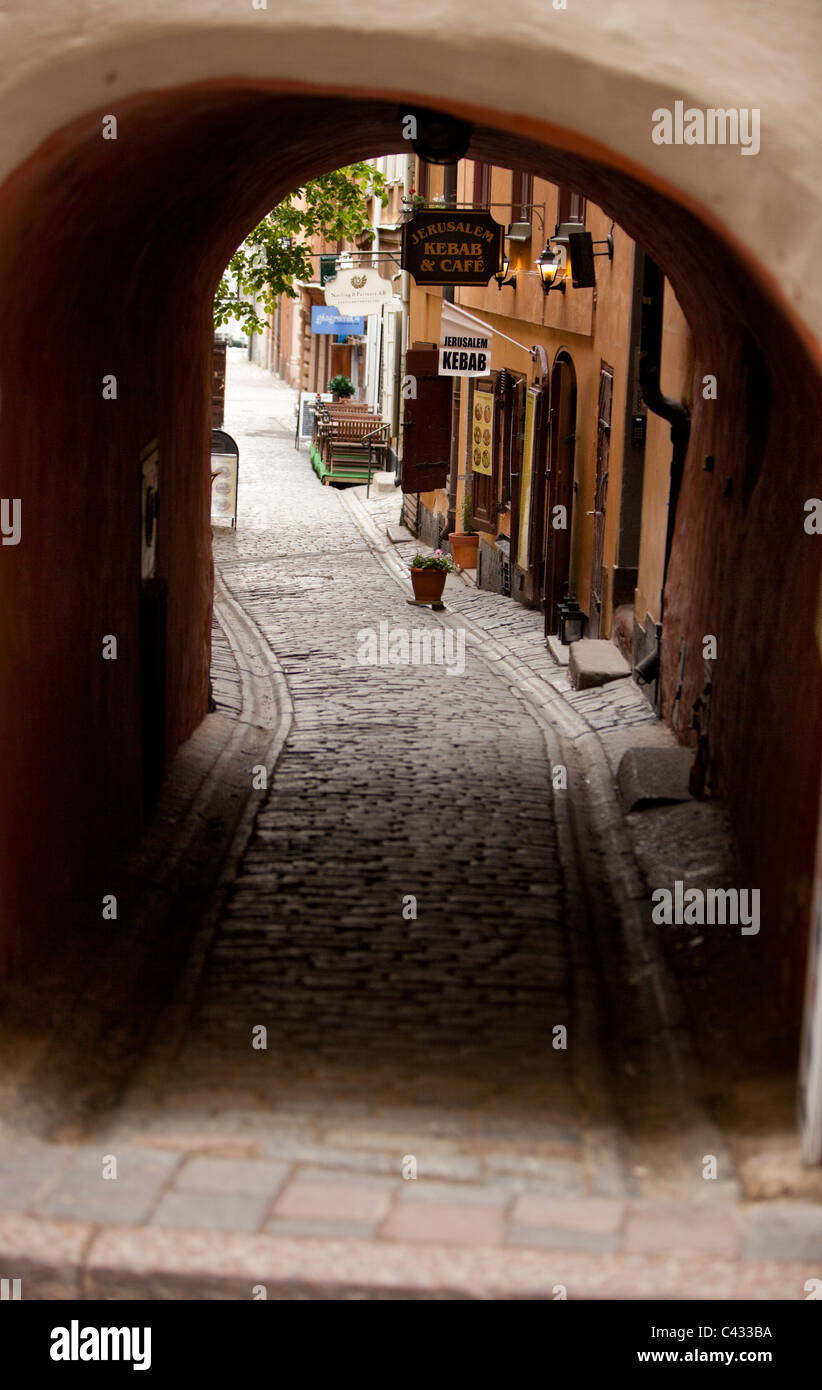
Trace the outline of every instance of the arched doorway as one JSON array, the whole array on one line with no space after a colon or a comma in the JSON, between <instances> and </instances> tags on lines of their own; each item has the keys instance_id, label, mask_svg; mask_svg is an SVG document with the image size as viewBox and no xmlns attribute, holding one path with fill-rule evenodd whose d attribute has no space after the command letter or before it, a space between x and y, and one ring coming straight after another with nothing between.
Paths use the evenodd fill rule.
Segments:
<instances>
[{"instance_id":1,"label":"arched doorway","mask_svg":"<svg viewBox=\"0 0 822 1390\"><path fill-rule=\"evenodd\" d=\"M557 632L558 606L569 593L574 517L574 472L577 402L576 375L571 355L562 349L556 356L550 379L550 427L548 441L548 466L546 482L546 500L543 523L542 551L544 558L544 578L543 603L546 636Z\"/></svg>"},{"instance_id":2,"label":"arched doorway","mask_svg":"<svg viewBox=\"0 0 822 1390\"><path fill-rule=\"evenodd\" d=\"M316 91L259 73L258 35L245 26L245 47L232 49L229 72L222 45L210 41L206 80L192 81L177 43L156 89L151 70L138 64L118 101L119 139L100 138L112 100L99 85L97 107L73 69L62 83L60 117L39 117L0 194L0 307L6 322L39 325L41 367L36 373L10 334L0 350L4 434L3 495L22 499L24 543L0 550L0 702L8 738L0 779L6 818L0 843L5 943L9 954L38 946L73 878L140 821L139 503L141 451L157 440L160 478L157 575L168 583L165 745L170 754L206 713L211 579L207 469L212 290L235 247L271 205L309 176L356 158L393 152L402 138L401 104L417 100L419 73L386 66L390 98L373 92L374 50L360 39L345 84ZM732 229L709 210L721 165L707 165L701 202L691 172L665 183L645 126L620 152L595 141L587 116L569 95L566 108L519 117L518 93L492 80L500 65L495 53L482 100L458 112L474 121L469 155L583 190L649 250L673 285L695 339L695 383L720 373L718 397L697 393L667 584L665 653L689 651L678 694L685 708L703 691L701 637L713 633L723 656L710 707L713 784L727 802L751 865L762 862L763 911L773 923L767 946L796 1000L806 946L814 825L796 818L796 807L818 804L822 680L814 637L820 558L803 532L804 503L819 490L814 426L822 401L818 357L779 283L753 259L769 180L752 181L743 158L739 223ZM764 457L746 498L750 430L744 406L748 334L758 342L771 380L773 411ZM454 113L449 93L462 39L453 31L429 100ZM794 636L792 682L772 681L772 633ZM678 680L677 660L663 655L663 708L670 706ZM761 585L761 555L779 555L780 584ZM792 244L789 284L801 284L799 242ZM118 637L117 662L101 661L102 638ZM102 397L101 384L117 377L118 397ZM334 41L333 25L310 58Z\"/></svg>"}]
</instances>

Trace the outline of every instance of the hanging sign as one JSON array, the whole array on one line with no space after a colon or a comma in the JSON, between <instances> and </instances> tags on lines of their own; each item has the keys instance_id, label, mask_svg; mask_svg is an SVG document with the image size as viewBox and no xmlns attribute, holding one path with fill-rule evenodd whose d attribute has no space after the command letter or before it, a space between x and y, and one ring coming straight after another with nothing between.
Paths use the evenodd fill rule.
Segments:
<instances>
[{"instance_id":1,"label":"hanging sign","mask_svg":"<svg viewBox=\"0 0 822 1390\"><path fill-rule=\"evenodd\" d=\"M487 376L490 370L490 336L458 334L443 332L440 345L438 375L443 376Z\"/></svg>"},{"instance_id":2,"label":"hanging sign","mask_svg":"<svg viewBox=\"0 0 822 1390\"><path fill-rule=\"evenodd\" d=\"M487 376L491 369L491 340L493 333L492 327L457 304L442 303L438 375L443 376L463 376L478 377Z\"/></svg>"},{"instance_id":3,"label":"hanging sign","mask_svg":"<svg viewBox=\"0 0 822 1390\"><path fill-rule=\"evenodd\" d=\"M418 285L463 285L484 286L502 269L503 227L487 212L435 210L425 209L418 212L402 229L402 268L411 273Z\"/></svg>"},{"instance_id":4,"label":"hanging sign","mask_svg":"<svg viewBox=\"0 0 822 1390\"><path fill-rule=\"evenodd\" d=\"M490 477L493 471L494 429L494 399L493 386L484 387L476 386L474 391L471 427L472 471Z\"/></svg>"},{"instance_id":5,"label":"hanging sign","mask_svg":"<svg viewBox=\"0 0 822 1390\"><path fill-rule=\"evenodd\" d=\"M370 268L340 270L335 278L325 283L325 297L327 305L335 307L344 315L368 315L379 312L382 306L393 298L393 289L390 281L382 277L376 269Z\"/></svg>"},{"instance_id":6,"label":"hanging sign","mask_svg":"<svg viewBox=\"0 0 822 1390\"><path fill-rule=\"evenodd\" d=\"M311 315L311 334L361 335L365 333L365 321L364 317L343 316L336 307L312 306Z\"/></svg>"}]
</instances>

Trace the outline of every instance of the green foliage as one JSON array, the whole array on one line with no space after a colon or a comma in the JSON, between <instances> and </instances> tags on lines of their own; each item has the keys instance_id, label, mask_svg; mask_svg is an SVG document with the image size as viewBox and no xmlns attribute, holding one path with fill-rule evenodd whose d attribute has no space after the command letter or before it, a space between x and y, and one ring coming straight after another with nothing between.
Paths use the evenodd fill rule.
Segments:
<instances>
[{"instance_id":1,"label":"green foliage","mask_svg":"<svg viewBox=\"0 0 822 1390\"><path fill-rule=\"evenodd\" d=\"M410 569L433 569L448 572L454 572L456 568L450 556L445 555L441 550L437 550L433 555L424 556L418 553L414 557L410 565Z\"/></svg>"},{"instance_id":2,"label":"green foliage","mask_svg":"<svg viewBox=\"0 0 822 1390\"><path fill-rule=\"evenodd\" d=\"M268 214L233 255L219 285L214 303L215 328L236 317L246 333L265 332L264 312L272 312L280 295L297 298L296 281L313 282L318 279L318 268L310 253L309 237L319 235L328 242L353 241L369 228L368 199L372 192L386 205L385 176L364 160L310 180ZM256 296L257 308L245 298L244 294Z\"/></svg>"},{"instance_id":3,"label":"green foliage","mask_svg":"<svg viewBox=\"0 0 822 1390\"><path fill-rule=\"evenodd\" d=\"M343 374L337 374L329 381L326 390L337 396L348 397L353 395L355 391L355 387L349 378Z\"/></svg>"}]
</instances>

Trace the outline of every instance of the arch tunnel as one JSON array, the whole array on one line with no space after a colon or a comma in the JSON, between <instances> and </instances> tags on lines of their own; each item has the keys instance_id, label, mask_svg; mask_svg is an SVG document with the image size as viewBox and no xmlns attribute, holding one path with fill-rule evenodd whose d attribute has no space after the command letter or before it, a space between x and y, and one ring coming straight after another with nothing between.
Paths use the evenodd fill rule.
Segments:
<instances>
[{"instance_id":1,"label":"arch tunnel","mask_svg":"<svg viewBox=\"0 0 822 1390\"><path fill-rule=\"evenodd\" d=\"M212 294L231 252L268 209L309 175L398 148L403 105L424 103L472 122L471 155L574 186L609 212L668 275L695 337L695 382L717 375L717 401L692 400L692 426L666 592L666 649L714 634L720 654L711 718L712 776L762 893L768 957L786 1002L797 1008L802 986L819 788L822 677L816 637L819 545L803 532L804 502L819 491L817 425L822 389L818 348L819 288L810 273L815 212L785 252L780 276L762 238L764 212L794 199L807 171L804 125L791 132L785 103L789 70L769 61L762 102L771 97L772 142L752 161L729 149L665 156L649 139L650 110L708 90L733 48L735 6L717 23L715 59L689 55L685 30L647 31L630 52L616 44L607 6L597 7L585 28L529 25L510 35L488 9L468 46L460 6L443 18L387 7L368 42L357 45L351 23L318 11L310 32L280 13L247 13L227 28L203 5L145 16L130 34L123 10L90 21L78 51L58 25L42 40L18 21L20 69L3 94L4 110L18 114L3 151L0 228L2 495L22 500L22 541L0 548L0 701L6 738L0 772L3 969L21 967L60 933L62 905L85 874L134 835L142 819L142 769L149 750L141 733L139 459L146 444L158 440L161 474L158 574L168 582L164 754L170 757L206 712L212 580L207 459ZM662 84L638 73L654 43L668 75ZM773 33L746 29L754 56L773 55ZM701 693L700 672L693 667L681 696L687 709ZM101 138L103 118L117 114L117 141ZM770 409L764 419L755 383L768 380ZM717 459L722 491L702 469L708 455ZM667 663L663 701L670 707L676 670ZM117 637L117 661L102 660L104 637ZM103 377L117 378L117 400L103 399ZM45 72L52 77L48 102L34 99Z\"/></svg>"}]
</instances>

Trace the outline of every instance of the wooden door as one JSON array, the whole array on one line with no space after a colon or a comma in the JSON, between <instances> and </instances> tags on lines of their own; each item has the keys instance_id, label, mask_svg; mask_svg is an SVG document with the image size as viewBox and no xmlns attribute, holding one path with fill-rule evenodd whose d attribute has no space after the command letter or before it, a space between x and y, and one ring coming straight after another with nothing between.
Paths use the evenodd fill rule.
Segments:
<instances>
[{"instance_id":1,"label":"wooden door","mask_svg":"<svg viewBox=\"0 0 822 1390\"><path fill-rule=\"evenodd\" d=\"M402 491L406 493L422 493L447 486L451 452L452 403L452 379L438 376L438 349L434 348L409 349L406 355L405 375L414 381L414 393L403 401L402 440Z\"/></svg>"},{"instance_id":2,"label":"wooden door","mask_svg":"<svg viewBox=\"0 0 822 1390\"><path fill-rule=\"evenodd\" d=\"M603 599L603 562L605 519L607 495L614 369L603 361L601 365L598 408L596 471L593 516L593 538L589 621L587 635L594 638L599 637Z\"/></svg>"},{"instance_id":3,"label":"wooden door","mask_svg":"<svg viewBox=\"0 0 822 1390\"><path fill-rule=\"evenodd\" d=\"M555 363L551 376L548 451L548 467L546 471L545 508L543 531L544 553L544 579L543 602L546 636L557 633L559 605L569 593L573 515L577 393L575 372L571 358L563 354Z\"/></svg>"}]
</instances>

